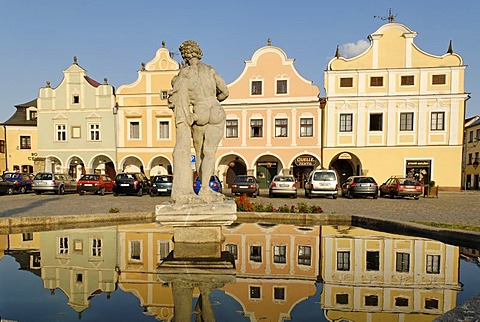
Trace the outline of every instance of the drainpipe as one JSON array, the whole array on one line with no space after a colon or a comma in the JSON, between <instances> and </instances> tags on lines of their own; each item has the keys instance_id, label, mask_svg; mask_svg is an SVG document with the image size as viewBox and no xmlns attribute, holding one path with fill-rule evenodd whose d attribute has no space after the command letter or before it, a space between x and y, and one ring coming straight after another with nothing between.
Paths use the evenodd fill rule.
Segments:
<instances>
[{"instance_id":1,"label":"drainpipe","mask_svg":"<svg viewBox=\"0 0 480 322\"><path fill-rule=\"evenodd\" d=\"M4 131L5 147L4 145L5 157L5 168L6 166L5 170L9 169L8 168L8 156L7 139L7 129L5 125L3 125Z\"/></svg>"},{"instance_id":2,"label":"drainpipe","mask_svg":"<svg viewBox=\"0 0 480 322\"><path fill-rule=\"evenodd\" d=\"M327 101L327 99L325 98L321 98L319 93L319 103L320 101L319 107L321 110L321 118L322 118L321 122L320 141L320 159L322 170L324 167L324 143L325 123L325 109Z\"/></svg>"}]
</instances>

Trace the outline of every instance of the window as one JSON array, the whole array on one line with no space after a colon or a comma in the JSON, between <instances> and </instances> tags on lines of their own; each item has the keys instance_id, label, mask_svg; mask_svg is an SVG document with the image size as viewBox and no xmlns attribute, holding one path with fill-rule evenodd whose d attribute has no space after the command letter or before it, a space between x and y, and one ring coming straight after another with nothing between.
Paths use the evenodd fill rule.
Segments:
<instances>
[{"instance_id":1,"label":"window","mask_svg":"<svg viewBox=\"0 0 480 322\"><path fill-rule=\"evenodd\" d=\"M288 135L288 120L286 119L275 119L275 137L287 137Z\"/></svg>"},{"instance_id":2,"label":"window","mask_svg":"<svg viewBox=\"0 0 480 322\"><path fill-rule=\"evenodd\" d=\"M158 243L158 252L157 254L158 258L158 262L159 262L164 259L169 255L170 251L170 245L169 241L163 240L159 240Z\"/></svg>"},{"instance_id":3,"label":"window","mask_svg":"<svg viewBox=\"0 0 480 322\"><path fill-rule=\"evenodd\" d=\"M446 75L444 74L440 74L438 75L432 75L432 85L442 85L446 84Z\"/></svg>"},{"instance_id":4,"label":"window","mask_svg":"<svg viewBox=\"0 0 480 322\"><path fill-rule=\"evenodd\" d=\"M260 287L256 286L250 286L250 298L253 299L260 299L261 297L261 291Z\"/></svg>"},{"instance_id":5,"label":"window","mask_svg":"<svg viewBox=\"0 0 480 322\"><path fill-rule=\"evenodd\" d=\"M59 239L59 243L58 254L68 254L68 237L60 237Z\"/></svg>"},{"instance_id":6,"label":"window","mask_svg":"<svg viewBox=\"0 0 480 322\"><path fill-rule=\"evenodd\" d=\"M83 282L83 274L79 273L80 274L76 274L76 282L81 283Z\"/></svg>"},{"instance_id":7,"label":"window","mask_svg":"<svg viewBox=\"0 0 480 322\"><path fill-rule=\"evenodd\" d=\"M286 246L274 246L274 263L286 263Z\"/></svg>"},{"instance_id":8,"label":"window","mask_svg":"<svg viewBox=\"0 0 480 322\"><path fill-rule=\"evenodd\" d=\"M5 140L0 140L0 153L5 153Z\"/></svg>"},{"instance_id":9,"label":"window","mask_svg":"<svg viewBox=\"0 0 480 322\"><path fill-rule=\"evenodd\" d=\"M130 121L129 124L129 139L140 139L140 122L138 121Z\"/></svg>"},{"instance_id":10,"label":"window","mask_svg":"<svg viewBox=\"0 0 480 322\"><path fill-rule=\"evenodd\" d=\"M353 114L340 114L340 127L339 131L342 132L352 132L352 124Z\"/></svg>"},{"instance_id":11,"label":"window","mask_svg":"<svg viewBox=\"0 0 480 322\"><path fill-rule=\"evenodd\" d=\"M414 77L413 75L409 75L407 76L401 76L401 85L404 86L414 85Z\"/></svg>"},{"instance_id":12,"label":"window","mask_svg":"<svg viewBox=\"0 0 480 322\"><path fill-rule=\"evenodd\" d=\"M426 273L431 274L439 274L440 272L440 255L427 255L426 260Z\"/></svg>"},{"instance_id":13,"label":"window","mask_svg":"<svg viewBox=\"0 0 480 322\"><path fill-rule=\"evenodd\" d=\"M37 118L37 111L33 110L30 110L29 113L29 120L36 120Z\"/></svg>"},{"instance_id":14,"label":"window","mask_svg":"<svg viewBox=\"0 0 480 322\"><path fill-rule=\"evenodd\" d=\"M370 296L365 296L365 306L378 306L378 296L376 295L368 295Z\"/></svg>"},{"instance_id":15,"label":"window","mask_svg":"<svg viewBox=\"0 0 480 322\"><path fill-rule=\"evenodd\" d=\"M92 123L90 124L89 125L89 140L92 141L100 141L100 124L98 123Z\"/></svg>"},{"instance_id":16,"label":"window","mask_svg":"<svg viewBox=\"0 0 480 322\"><path fill-rule=\"evenodd\" d=\"M101 257L102 255L102 240L98 238L93 238L91 242L92 247L91 248L91 256L94 257Z\"/></svg>"},{"instance_id":17,"label":"window","mask_svg":"<svg viewBox=\"0 0 480 322\"><path fill-rule=\"evenodd\" d=\"M367 251L366 254L366 270L369 271L378 271L379 269L379 252L377 251Z\"/></svg>"},{"instance_id":18,"label":"window","mask_svg":"<svg viewBox=\"0 0 480 322\"><path fill-rule=\"evenodd\" d=\"M31 149L31 137L29 136L20 136L20 149Z\"/></svg>"},{"instance_id":19,"label":"window","mask_svg":"<svg viewBox=\"0 0 480 322\"><path fill-rule=\"evenodd\" d=\"M341 251L337 252L337 270L342 271L349 271L350 269L350 252L348 251Z\"/></svg>"},{"instance_id":20,"label":"window","mask_svg":"<svg viewBox=\"0 0 480 322\"><path fill-rule=\"evenodd\" d=\"M473 140L474 134L473 136L474 132L473 131L469 131L469 141L467 142L473 142Z\"/></svg>"},{"instance_id":21,"label":"window","mask_svg":"<svg viewBox=\"0 0 480 322\"><path fill-rule=\"evenodd\" d=\"M432 131L439 130L444 130L445 128L444 126L445 112L432 112L431 115L431 129Z\"/></svg>"},{"instance_id":22,"label":"window","mask_svg":"<svg viewBox=\"0 0 480 322\"><path fill-rule=\"evenodd\" d=\"M232 254L235 260L239 259L238 258L238 249L237 245L233 244L227 244L225 249Z\"/></svg>"},{"instance_id":23,"label":"window","mask_svg":"<svg viewBox=\"0 0 480 322\"><path fill-rule=\"evenodd\" d=\"M56 141L65 141L67 140L66 135L66 124L57 124L55 125L56 129Z\"/></svg>"},{"instance_id":24,"label":"window","mask_svg":"<svg viewBox=\"0 0 480 322\"><path fill-rule=\"evenodd\" d=\"M262 95L262 81L252 81L251 84L251 95Z\"/></svg>"},{"instance_id":25,"label":"window","mask_svg":"<svg viewBox=\"0 0 480 322\"><path fill-rule=\"evenodd\" d=\"M229 138L238 138L238 120L234 119L236 120L230 119L232 120L226 120L226 137Z\"/></svg>"},{"instance_id":26,"label":"window","mask_svg":"<svg viewBox=\"0 0 480 322\"><path fill-rule=\"evenodd\" d=\"M480 141L480 129L477 129L476 132L476 139Z\"/></svg>"},{"instance_id":27,"label":"window","mask_svg":"<svg viewBox=\"0 0 480 322\"><path fill-rule=\"evenodd\" d=\"M276 83L276 93L279 94L287 94L287 80L277 80Z\"/></svg>"},{"instance_id":28,"label":"window","mask_svg":"<svg viewBox=\"0 0 480 322\"><path fill-rule=\"evenodd\" d=\"M252 119L251 122L251 137L263 137L263 120L261 119Z\"/></svg>"},{"instance_id":29,"label":"window","mask_svg":"<svg viewBox=\"0 0 480 322\"><path fill-rule=\"evenodd\" d=\"M300 137L312 137L313 135L313 118L301 118L300 121Z\"/></svg>"},{"instance_id":30,"label":"window","mask_svg":"<svg viewBox=\"0 0 480 322\"><path fill-rule=\"evenodd\" d=\"M383 77L370 77L370 86L373 87L382 87L383 85Z\"/></svg>"},{"instance_id":31,"label":"window","mask_svg":"<svg viewBox=\"0 0 480 322\"><path fill-rule=\"evenodd\" d=\"M75 104L79 104L80 99L79 96L80 95L73 95L73 98L72 103Z\"/></svg>"},{"instance_id":32,"label":"window","mask_svg":"<svg viewBox=\"0 0 480 322\"><path fill-rule=\"evenodd\" d=\"M32 241L33 239L33 233L31 232L25 232L27 233L22 233L22 241Z\"/></svg>"},{"instance_id":33,"label":"window","mask_svg":"<svg viewBox=\"0 0 480 322\"><path fill-rule=\"evenodd\" d=\"M382 131L383 129L383 114L377 113L372 113L374 114L370 114L370 125L369 130L372 131Z\"/></svg>"},{"instance_id":34,"label":"window","mask_svg":"<svg viewBox=\"0 0 480 322\"><path fill-rule=\"evenodd\" d=\"M298 264L301 265L306 265L310 266L311 264L311 247L309 246L299 246L298 249Z\"/></svg>"},{"instance_id":35,"label":"window","mask_svg":"<svg viewBox=\"0 0 480 322\"><path fill-rule=\"evenodd\" d=\"M168 91L161 91L160 96L162 100L164 100L168 99Z\"/></svg>"},{"instance_id":36,"label":"window","mask_svg":"<svg viewBox=\"0 0 480 322\"><path fill-rule=\"evenodd\" d=\"M348 304L349 297L348 294L336 294L336 303L339 304L344 304L344 305Z\"/></svg>"},{"instance_id":37,"label":"window","mask_svg":"<svg viewBox=\"0 0 480 322\"><path fill-rule=\"evenodd\" d=\"M473 156L472 152L471 154L470 152L468 155L468 163L469 165L472 164Z\"/></svg>"},{"instance_id":38,"label":"window","mask_svg":"<svg viewBox=\"0 0 480 322\"><path fill-rule=\"evenodd\" d=\"M399 297L395 298L395 306L400 307L407 307L408 305L408 299L406 298Z\"/></svg>"},{"instance_id":39,"label":"window","mask_svg":"<svg viewBox=\"0 0 480 322\"><path fill-rule=\"evenodd\" d=\"M130 257L128 257L132 260L140 260L141 258L141 242L138 240L132 240L134 241L130 241Z\"/></svg>"},{"instance_id":40,"label":"window","mask_svg":"<svg viewBox=\"0 0 480 322\"><path fill-rule=\"evenodd\" d=\"M262 262L262 247L260 246L250 246L250 260L256 262Z\"/></svg>"},{"instance_id":41,"label":"window","mask_svg":"<svg viewBox=\"0 0 480 322\"><path fill-rule=\"evenodd\" d=\"M413 131L413 120L414 114L410 112L406 113L400 113L400 131Z\"/></svg>"},{"instance_id":42,"label":"window","mask_svg":"<svg viewBox=\"0 0 480 322\"><path fill-rule=\"evenodd\" d=\"M349 77L350 78L340 78L340 87L353 87L353 78Z\"/></svg>"},{"instance_id":43,"label":"window","mask_svg":"<svg viewBox=\"0 0 480 322\"><path fill-rule=\"evenodd\" d=\"M425 309L437 309L440 307L438 306L439 302L438 299L427 299L429 298L425 299Z\"/></svg>"},{"instance_id":44,"label":"window","mask_svg":"<svg viewBox=\"0 0 480 322\"><path fill-rule=\"evenodd\" d=\"M406 253L397 252L396 255L396 272L402 272L407 273L409 272L410 260L410 254Z\"/></svg>"},{"instance_id":45,"label":"window","mask_svg":"<svg viewBox=\"0 0 480 322\"><path fill-rule=\"evenodd\" d=\"M158 122L158 138L161 139L168 139L170 138L169 133L170 125L169 121L162 120Z\"/></svg>"},{"instance_id":46,"label":"window","mask_svg":"<svg viewBox=\"0 0 480 322\"><path fill-rule=\"evenodd\" d=\"M281 287L274 287L274 300L285 300L285 288Z\"/></svg>"}]
</instances>

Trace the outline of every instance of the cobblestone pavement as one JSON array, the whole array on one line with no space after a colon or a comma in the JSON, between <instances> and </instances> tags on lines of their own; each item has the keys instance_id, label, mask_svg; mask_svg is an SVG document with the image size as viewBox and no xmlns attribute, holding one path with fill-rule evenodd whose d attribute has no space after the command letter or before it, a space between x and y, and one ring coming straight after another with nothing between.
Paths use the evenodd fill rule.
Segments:
<instances>
[{"instance_id":1,"label":"cobblestone pavement","mask_svg":"<svg viewBox=\"0 0 480 322\"><path fill-rule=\"evenodd\" d=\"M262 191L260 197L251 199L252 202L270 203L275 207L287 204L289 206L303 202L309 205L315 204L321 206L325 213L336 214L365 215L387 219L410 221L421 221L480 226L480 191L439 192L439 198L426 198L422 197L418 200L407 198L392 199L388 198L379 198L375 200L370 198L347 199L339 197L335 199L321 197L310 199L305 198L302 191L297 199L283 198L266 198L267 191ZM69 194L63 196L51 194L36 195L32 193L22 195L0 196L0 217L13 217L65 215L100 214L108 213L111 208L118 208L121 213L140 212L155 212L155 206L171 199L165 196L159 197L151 197L146 194L142 197L132 196L121 196L115 197L109 193L105 196ZM231 196L228 190L225 195Z\"/></svg>"}]
</instances>

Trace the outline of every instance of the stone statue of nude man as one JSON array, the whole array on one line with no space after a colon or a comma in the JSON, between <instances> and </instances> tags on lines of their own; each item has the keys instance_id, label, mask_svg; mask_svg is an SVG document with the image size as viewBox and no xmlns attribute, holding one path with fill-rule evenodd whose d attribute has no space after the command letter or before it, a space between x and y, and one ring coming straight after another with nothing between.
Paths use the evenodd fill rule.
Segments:
<instances>
[{"instance_id":1,"label":"stone statue of nude man","mask_svg":"<svg viewBox=\"0 0 480 322\"><path fill-rule=\"evenodd\" d=\"M225 122L225 112L219 103L228 97L228 88L225 82L214 68L200 61L203 54L198 44L191 39L182 43L179 48L184 62L177 76L172 79L172 90L169 97L169 107L174 109L176 130L176 142L173 154L174 180L172 190L172 198L175 202L184 203L195 202L195 197L190 168L190 140L193 136L193 142L196 153L196 168L201 180L201 188L198 195L208 201L224 196L210 189L209 185L210 177L214 174L215 166L215 153L224 134Z\"/></svg>"}]
</instances>

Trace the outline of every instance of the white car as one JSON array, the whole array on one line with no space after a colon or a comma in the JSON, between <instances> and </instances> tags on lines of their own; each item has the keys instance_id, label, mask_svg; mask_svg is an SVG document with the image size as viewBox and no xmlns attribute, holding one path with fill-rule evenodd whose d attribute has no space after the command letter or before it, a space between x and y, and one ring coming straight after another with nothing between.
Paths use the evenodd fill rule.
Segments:
<instances>
[{"instance_id":1,"label":"white car","mask_svg":"<svg viewBox=\"0 0 480 322\"><path fill-rule=\"evenodd\" d=\"M333 199L336 199L338 195L339 184L338 177L336 171L332 170L313 170L309 175L304 187L305 191L305 197L311 198L314 196L332 196Z\"/></svg>"}]
</instances>

